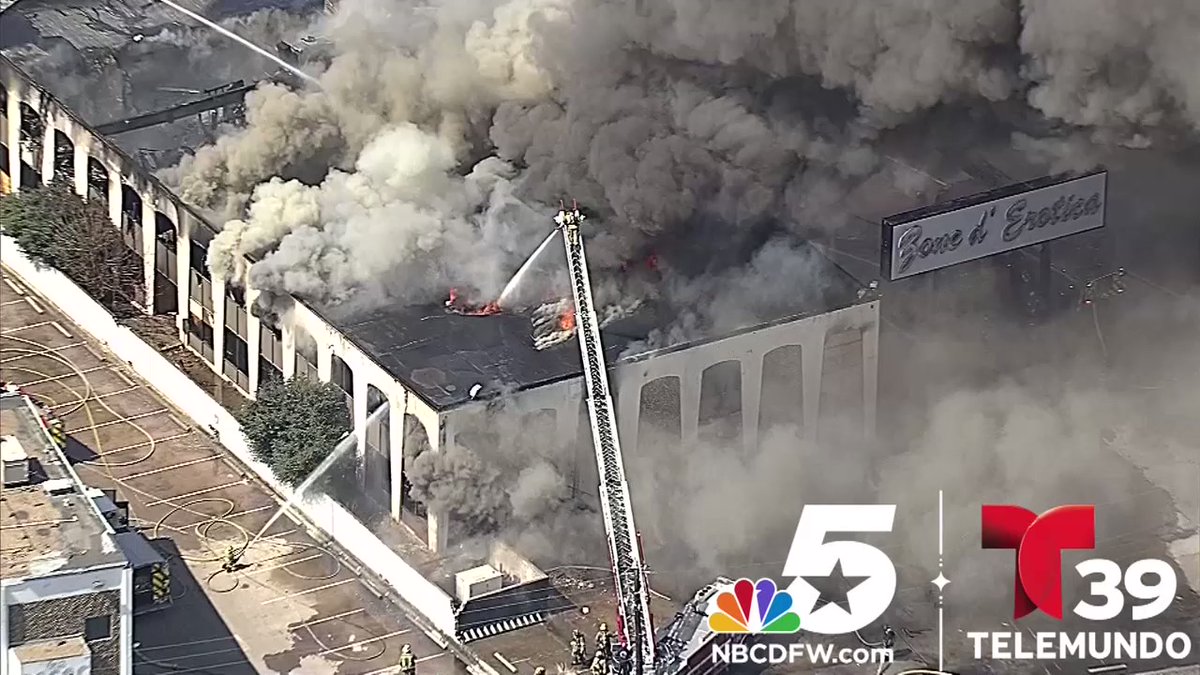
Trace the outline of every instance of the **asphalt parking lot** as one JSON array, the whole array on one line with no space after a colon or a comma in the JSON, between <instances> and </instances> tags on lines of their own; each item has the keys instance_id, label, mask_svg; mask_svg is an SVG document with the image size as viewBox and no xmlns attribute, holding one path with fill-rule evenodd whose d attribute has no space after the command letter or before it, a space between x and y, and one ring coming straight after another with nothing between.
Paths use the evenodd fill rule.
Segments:
<instances>
[{"instance_id":1,"label":"asphalt parking lot","mask_svg":"<svg viewBox=\"0 0 1200 675\"><path fill-rule=\"evenodd\" d=\"M466 673L466 667L407 620L395 605L379 597L352 570L287 518L281 518L258 539L254 537L279 507L277 497L244 473L217 444L73 324L4 268L0 292L0 376L56 410L70 437L68 449L83 479L95 487L115 489L129 504L131 519L172 560L172 607L140 616L135 625L136 673L332 673L355 675L394 672L402 644L412 644L422 674ZM220 571L220 560L229 546L238 547L254 539L242 560L243 567L232 575Z\"/></svg>"}]
</instances>

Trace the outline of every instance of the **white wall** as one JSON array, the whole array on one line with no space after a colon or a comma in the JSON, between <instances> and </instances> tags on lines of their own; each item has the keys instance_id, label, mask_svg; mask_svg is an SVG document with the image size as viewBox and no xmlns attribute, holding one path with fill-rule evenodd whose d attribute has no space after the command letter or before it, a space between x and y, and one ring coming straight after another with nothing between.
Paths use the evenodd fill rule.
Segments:
<instances>
[{"instance_id":1,"label":"white wall","mask_svg":"<svg viewBox=\"0 0 1200 675\"><path fill-rule=\"evenodd\" d=\"M285 500L291 495L291 489L276 480L270 469L252 457L237 420L205 391L124 326L118 325L109 313L63 275L53 269L38 269L20 250L12 238L0 237L0 260L34 289L61 310L151 384L158 392L202 427L215 429L222 444ZM396 593L428 619L437 630L448 636L455 635L455 619L450 596L424 577L384 544L340 505L323 495L315 495L297 507L310 522L329 536L345 550L392 585Z\"/></svg>"},{"instance_id":2,"label":"white wall","mask_svg":"<svg viewBox=\"0 0 1200 675\"><path fill-rule=\"evenodd\" d=\"M6 580L3 587L2 604L6 607L11 604L23 604L89 593L116 590L121 591L125 582L125 566L114 566L105 568L82 570L51 576L13 581Z\"/></svg>"}]
</instances>

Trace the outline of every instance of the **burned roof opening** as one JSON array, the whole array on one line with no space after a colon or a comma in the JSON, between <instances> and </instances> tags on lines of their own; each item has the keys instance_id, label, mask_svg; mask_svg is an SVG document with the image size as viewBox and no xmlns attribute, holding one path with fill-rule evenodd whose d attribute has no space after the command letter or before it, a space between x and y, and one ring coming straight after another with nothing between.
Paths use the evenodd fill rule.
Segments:
<instances>
[{"instance_id":1,"label":"burned roof opening","mask_svg":"<svg viewBox=\"0 0 1200 675\"><path fill-rule=\"evenodd\" d=\"M533 345L531 316L528 310L505 312L488 316L470 316L447 311L445 305L429 303L375 311L356 318L333 320L324 316L370 358L437 410L450 408L476 398L484 398L578 377L582 372L578 347L574 338L541 352ZM672 350L742 332L766 323L777 323L843 308L860 302L862 285L808 242L787 242L806 256L813 278L823 282L806 291L799 288L768 308L769 313L739 325L724 326L696 334L693 339L677 340L661 345ZM667 330L686 308L673 306L663 299L651 300L628 315L613 321L601 331L606 357L612 364L624 357L638 358L633 355L652 333ZM473 385L482 383L483 389L471 397ZM603 283L603 279L593 278L593 284Z\"/></svg>"}]
</instances>

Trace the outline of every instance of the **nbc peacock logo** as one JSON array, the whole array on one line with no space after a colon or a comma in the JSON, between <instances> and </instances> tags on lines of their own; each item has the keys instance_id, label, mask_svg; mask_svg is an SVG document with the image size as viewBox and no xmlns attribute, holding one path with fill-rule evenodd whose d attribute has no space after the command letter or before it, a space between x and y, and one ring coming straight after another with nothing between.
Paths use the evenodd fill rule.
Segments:
<instances>
[{"instance_id":1,"label":"nbc peacock logo","mask_svg":"<svg viewBox=\"0 0 1200 675\"><path fill-rule=\"evenodd\" d=\"M774 581L764 578L754 582L743 577L735 583L732 592L726 591L719 594L716 600L717 611L710 614L708 621L710 630L716 633L792 634L800 631L800 616L792 610L793 600L789 592L778 590Z\"/></svg>"}]
</instances>

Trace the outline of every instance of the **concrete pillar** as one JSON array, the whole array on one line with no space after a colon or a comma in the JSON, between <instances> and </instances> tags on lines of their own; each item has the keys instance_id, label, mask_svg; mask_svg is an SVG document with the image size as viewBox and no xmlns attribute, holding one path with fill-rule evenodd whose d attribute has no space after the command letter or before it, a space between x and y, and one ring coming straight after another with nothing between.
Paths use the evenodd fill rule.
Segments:
<instances>
[{"instance_id":1,"label":"concrete pillar","mask_svg":"<svg viewBox=\"0 0 1200 675\"><path fill-rule=\"evenodd\" d=\"M758 443L762 384L763 354L756 352L751 352L740 360L742 425L743 437L743 442L747 452L753 452L757 449Z\"/></svg>"},{"instance_id":2,"label":"concrete pillar","mask_svg":"<svg viewBox=\"0 0 1200 675\"><path fill-rule=\"evenodd\" d=\"M688 368L680 377L680 407L681 437L684 447L694 446L698 441L698 434L702 378L703 371Z\"/></svg>"},{"instance_id":3,"label":"concrete pillar","mask_svg":"<svg viewBox=\"0 0 1200 675\"><path fill-rule=\"evenodd\" d=\"M157 239L156 214L153 204L153 200L144 195L139 194L141 205L142 254L144 261L144 278L147 300L147 313L153 315L155 310L156 287L155 276L157 251L156 246ZM180 313L187 309L181 308Z\"/></svg>"},{"instance_id":4,"label":"concrete pillar","mask_svg":"<svg viewBox=\"0 0 1200 675\"><path fill-rule=\"evenodd\" d=\"M448 548L449 522L449 515L446 509L435 509L427 503L427 540L429 548L436 553L444 552ZM434 432L429 434L431 452L440 452L447 447L447 438L453 438L456 430L447 428L447 418L438 415ZM426 430L429 431L429 424L426 424Z\"/></svg>"},{"instance_id":5,"label":"concrete pillar","mask_svg":"<svg viewBox=\"0 0 1200 675\"><path fill-rule=\"evenodd\" d=\"M638 447L640 422L641 392L643 381L641 376L635 372L626 376L617 378L620 383L617 389L616 412L618 437L624 453L635 453Z\"/></svg>"},{"instance_id":6,"label":"concrete pillar","mask_svg":"<svg viewBox=\"0 0 1200 675\"><path fill-rule=\"evenodd\" d=\"M108 211L110 220L119 230L123 228L123 194L120 173L106 167L108 179L107 192Z\"/></svg>"},{"instance_id":7,"label":"concrete pillar","mask_svg":"<svg viewBox=\"0 0 1200 675\"><path fill-rule=\"evenodd\" d=\"M282 370L285 380L293 378L296 373L296 361L297 351L296 347L294 319L288 320L281 321L282 358L283 358Z\"/></svg>"},{"instance_id":8,"label":"concrete pillar","mask_svg":"<svg viewBox=\"0 0 1200 675\"><path fill-rule=\"evenodd\" d=\"M389 456L391 480L390 492L391 514L393 520L400 522L403 503L404 449L407 402L407 393L403 388L388 393L389 418Z\"/></svg>"},{"instance_id":9,"label":"concrete pillar","mask_svg":"<svg viewBox=\"0 0 1200 675\"><path fill-rule=\"evenodd\" d=\"M89 199L89 185L88 176L89 154L88 139L84 136L77 139L72 139L74 144L73 169L74 188L77 194L86 201Z\"/></svg>"},{"instance_id":10,"label":"concrete pillar","mask_svg":"<svg viewBox=\"0 0 1200 675\"><path fill-rule=\"evenodd\" d=\"M330 382L332 377L332 367L333 345L329 343L327 335L325 339L317 343L317 375L320 382Z\"/></svg>"},{"instance_id":11,"label":"concrete pillar","mask_svg":"<svg viewBox=\"0 0 1200 675\"><path fill-rule=\"evenodd\" d=\"M810 441L816 441L820 409L822 374L824 359L824 348L825 336L823 332L814 332L802 343L802 378L804 417L804 434L806 439Z\"/></svg>"},{"instance_id":12,"label":"concrete pillar","mask_svg":"<svg viewBox=\"0 0 1200 675\"><path fill-rule=\"evenodd\" d=\"M21 98L14 92L9 91L6 106L7 146L10 184L13 191L19 190L21 185L21 166L22 162L21 151Z\"/></svg>"},{"instance_id":13,"label":"concrete pillar","mask_svg":"<svg viewBox=\"0 0 1200 675\"><path fill-rule=\"evenodd\" d=\"M368 382L365 373L353 371L352 389L352 419L356 437L356 473L361 486L365 477L365 464L368 406Z\"/></svg>"},{"instance_id":14,"label":"concrete pillar","mask_svg":"<svg viewBox=\"0 0 1200 675\"><path fill-rule=\"evenodd\" d=\"M220 377L225 378L223 370L225 332L226 296L226 280L214 277L211 281L211 291L213 298L213 369Z\"/></svg>"},{"instance_id":15,"label":"concrete pillar","mask_svg":"<svg viewBox=\"0 0 1200 675\"><path fill-rule=\"evenodd\" d=\"M43 185L49 185L52 181L54 177L54 167L56 151L55 136L55 129L48 116L43 116L44 125L42 145L41 168L42 179Z\"/></svg>"},{"instance_id":16,"label":"concrete pillar","mask_svg":"<svg viewBox=\"0 0 1200 675\"><path fill-rule=\"evenodd\" d=\"M187 338L183 330L183 321L191 312L190 302L191 258L190 236L185 222L175 221L177 231L176 244L176 265L177 303L178 307L177 322L182 342L186 343ZM177 219L180 214L176 214Z\"/></svg>"},{"instance_id":17,"label":"concrete pillar","mask_svg":"<svg viewBox=\"0 0 1200 675\"><path fill-rule=\"evenodd\" d=\"M252 397L256 396L261 376L260 368L261 362L262 342L261 319L252 311L260 292L247 285L245 295L247 311L247 342L249 355L248 374L250 393Z\"/></svg>"},{"instance_id":18,"label":"concrete pillar","mask_svg":"<svg viewBox=\"0 0 1200 675\"><path fill-rule=\"evenodd\" d=\"M866 437L870 438L875 432L877 409L878 379L879 321L873 321L868 327L863 330L862 337L863 396L864 432Z\"/></svg>"}]
</instances>

